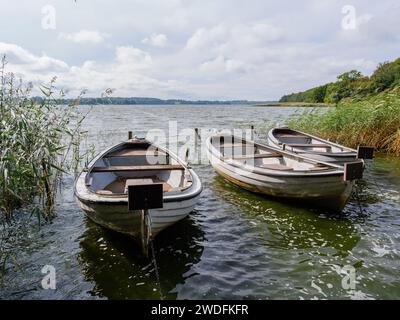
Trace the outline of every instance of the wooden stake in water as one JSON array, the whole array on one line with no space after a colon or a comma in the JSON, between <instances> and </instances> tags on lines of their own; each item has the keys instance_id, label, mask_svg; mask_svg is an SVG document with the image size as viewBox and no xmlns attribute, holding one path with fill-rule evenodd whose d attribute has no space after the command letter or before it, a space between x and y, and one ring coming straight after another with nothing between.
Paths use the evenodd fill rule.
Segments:
<instances>
[{"instance_id":1,"label":"wooden stake in water","mask_svg":"<svg viewBox=\"0 0 400 320\"><path fill-rule=\"evenodd\" d=\"M133 132L132 131L128 131L128 138L130 141L133 137Z\"/></svg>"},{"instance_id":2,"label":"wooden stake in water","mask_svg":"<svg viewBox=\"0 0 400 320\"><path fill-rule=\"evenodd\" d=\"M196 157L196 160L198 160L198 136L199 138L198 128L194 128L194 153Z\"/></svg>"}]
</instances>

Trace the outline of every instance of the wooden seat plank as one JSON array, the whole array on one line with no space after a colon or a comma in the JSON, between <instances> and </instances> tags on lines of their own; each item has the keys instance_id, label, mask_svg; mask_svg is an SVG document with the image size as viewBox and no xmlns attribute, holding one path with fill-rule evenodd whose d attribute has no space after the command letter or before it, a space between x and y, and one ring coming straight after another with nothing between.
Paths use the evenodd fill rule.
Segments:
<instances>
[{"instance_id":1,"label":"wooden seat plank","mask_svg":"<svg viewBox=\"0 0 400 320\"><path fill-rule=\"evenodd\" d=\"M281 171L292 171L293 169L293 168L280 164L264 164L259 166L260 167L264 169L278 170Z\"/></svg>"},{"instance_id":2,"label":"wooden seat plank","mask_svg":"<svg viewBox=\"0 0 400 320\"><path fill-rule=\"evenodd\" d=\"M308 136L300 134L276 134L276 137L281 138L309 138Z\"/></svg>"},{"instance_id":3,"label":"wooden seat plank","mask_svg":"<svg viewBox=\"0 0 400 320\"><path fill-rule=\"evenodd\" d=\"M107 172L126 171L150 171L171 170L185 170L184 166L178 165L143 165L141 166L120 166L98 167L93 167L91 171L92 172Z\"/></svg>"},{"instance_id":4,"label":"wooden seat plank","mask_svg":"<svg viewBox=\"0 0 400 320\"><path fill-rule=\"evenodd\" d=\"M220 147L226 148L243 147L253 147L255 146L250 144L234 143L235 144L229 143L223 143L225 144L221 144Z\"/></svg>"},{"instance_id":5,"label":"wooden seat plank","mask_svg":"<svg viewBox=\"0 0 400 320\"><path fill-rule=\"evenodd\" d=\"M272 153L256 154L237 156L233 155L233 157L224 157L224 159L236 159L234 160L254 159L270 158L277 157L282 157L282 155L280 153L276 152Z\"/></svg>"},{"instance_id":6,"label":"wooden seat plank","mask_svg":"<svg viewBox=\"0 0 400 320\"><path fill-rule=\"evenodd\" d=\"M306 144L298 143L290 143L285 145L292 147L305 147L322 148L331 148L332 146L325 144L318 144L304 143Z\"/></svg>"},{"instance_id":7,"label":"wooden seat plank","mask_svg":"<svg viewBox=\"0 0 400 320\"><path fill-rule=\"evenodd\" d=\"M107 156L110 157L123 157L142 156L166 156L166 153L165 153L161 151L145 149L122 149L124 150L117 151L112 153Z\"/></svg>"}]
</instances>

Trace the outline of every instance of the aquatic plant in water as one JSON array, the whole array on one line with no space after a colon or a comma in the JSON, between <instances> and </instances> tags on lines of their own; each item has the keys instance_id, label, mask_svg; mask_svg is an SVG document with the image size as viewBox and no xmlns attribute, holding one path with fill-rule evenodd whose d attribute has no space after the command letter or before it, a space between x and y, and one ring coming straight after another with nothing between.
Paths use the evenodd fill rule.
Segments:
<instances>
[{"instance_id":1,"label":"aquatic plant in water","mask_svg":"<svg viewBox=\"0 0 400 320\"><path fill-rule=\"evenodd\" d=\"M374 146L377 150L395 155L400 156L400 87L395 89L382 92L376 95L358 99L344 99L339 102L337 106L325 111L317 110L319 109L308 110L300 114L295 115L288 123L290 127L304 131L354 148L359 144Z\"/></svg>"},{"instance_id":2,"label":"aquatic plant in water","mask_svg":"<svg viewBox=\"0 0 400 320\"><path fill-rule=\"evenodd\" d=\"M13 211L17 208L24 206L31 207L32 214L38 218L50 219L54 213L54 202L62 174L73 169L83 156L79 152L79 146L83 133L81 129L82 122L86 115L79 114L77 107L81 95L67 105L58 105L56 96L62 98L65 94L55 88L55 78L50 81L49 85L43 85L39 88L43 96L39 98L32 98L33 85L17 79L13 73L6 72L6 58L3 56L0 67L0 214L4 215L6 221L10 221Z\"/></svg>"}]
</instances>

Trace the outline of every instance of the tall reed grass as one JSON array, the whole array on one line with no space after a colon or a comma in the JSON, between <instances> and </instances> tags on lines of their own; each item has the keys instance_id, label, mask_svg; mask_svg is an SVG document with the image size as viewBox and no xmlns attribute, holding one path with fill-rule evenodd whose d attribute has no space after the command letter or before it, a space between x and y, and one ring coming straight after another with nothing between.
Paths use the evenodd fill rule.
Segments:
<instances>
[{"instance_id":1,"label":"tall reed grass","mask_svg":"<svg viewBox=\"0 0 400 320\"><path fill-rule=\"evenodd\" d=\"M79 153L79 146L83 133L81 129L82 122L85 116L77 113L78 98L68 105L58 105L56 96L62 98L65 94L55 88L55 78L49 84L40 87L43 96L39 99L31 97L33 89L32 85L17 79L14 74L6 71L6 60L3 56L0 68L0 211L9 222L16 208L23 206L28 206L33 214L39 219L50 219L54 213L54 204L58 186L63 173L69 171L81 157Z\"/></svg>"},{"instance_id":2,"label":"tall reed grass","mask_svg":"<svg viewBox=\"0 0 400 320\"><path fill-rule=\"evenodd\" d=\"M306 111L293 117L288 123L290 127L323 137L323 138L340 143L353 148L360 144L372 146L377 150L395 155L400 157L400 88L396 88L379 94L358 100L352 99L345 99L339 102L336 107L327 110L315 109Z\"/></svg>"}]
</instances>

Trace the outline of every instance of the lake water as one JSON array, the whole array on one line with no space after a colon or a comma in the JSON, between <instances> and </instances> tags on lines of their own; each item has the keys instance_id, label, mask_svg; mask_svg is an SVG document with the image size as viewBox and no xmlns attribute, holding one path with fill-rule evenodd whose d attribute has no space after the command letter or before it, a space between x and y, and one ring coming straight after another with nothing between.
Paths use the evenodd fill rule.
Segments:
<instances>
[{"instance_id":1,"label":"lake water","mask_svg":"<svg viewBox=\"0 0 400 320\"><path fill-rule=\"evenodd\" d=\"M244 191L218 177L208 164L192 164L204 184L204 190L195 211L186 219L161 233L154 242L162 294L168 299L363 299L400 299L400 158L377 156L373 163L369 165L364 180L359 182L356 192L340 216L333 216L311 209L281 202ZM89 221L79 209L73 197L73 177L65 177L57 203L57 217L50 223L39 228L26 212L17 213L14 229L2 230L3 246L10 246L6 275L0 279L0 299L160 299L154 265L142 255L131 239L104 229ZM299 108L267 108L246 106L96 106L85 121L89 144L94 144L97 151L125 139L129 130L144 136L149 129L167 129L170 121L176 121L179 130L186 128L247 128L254 124L260 142L266 137L264 127L272 123L282 123ZM41 288L42 268L46 265L54 265L56 273L56 290L45 290Z\"/></svg>"}]
</instances>

